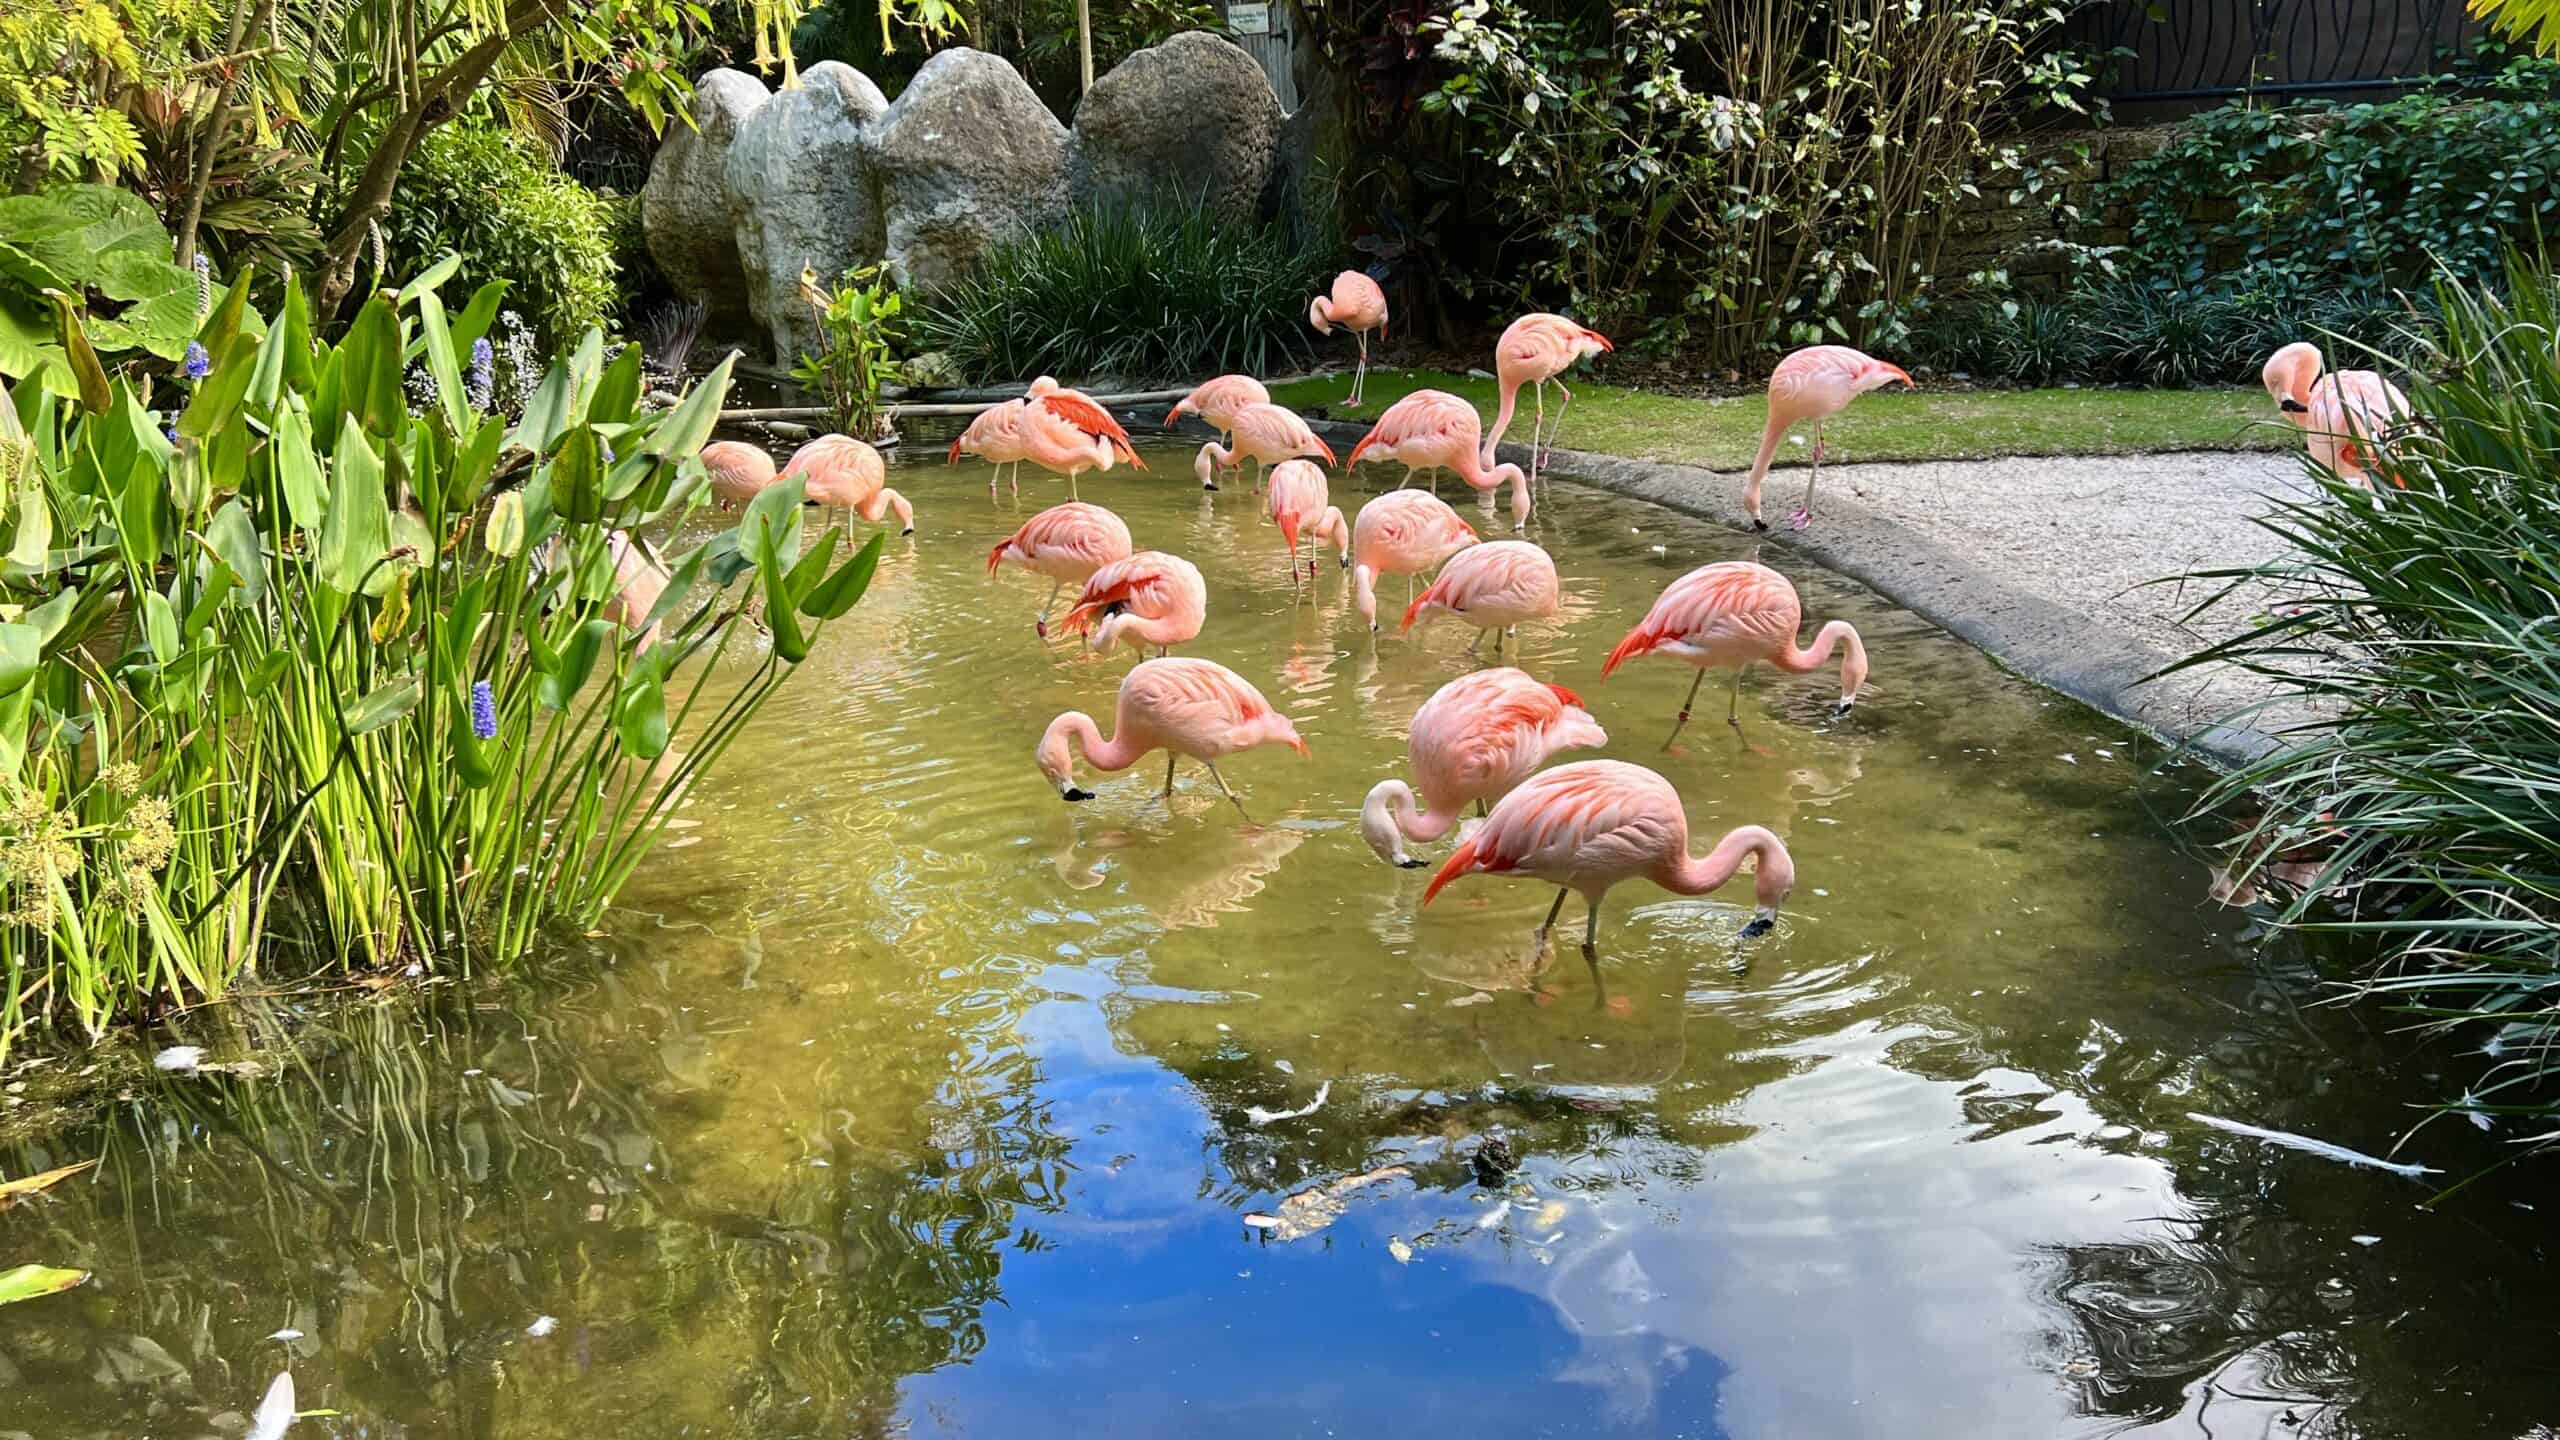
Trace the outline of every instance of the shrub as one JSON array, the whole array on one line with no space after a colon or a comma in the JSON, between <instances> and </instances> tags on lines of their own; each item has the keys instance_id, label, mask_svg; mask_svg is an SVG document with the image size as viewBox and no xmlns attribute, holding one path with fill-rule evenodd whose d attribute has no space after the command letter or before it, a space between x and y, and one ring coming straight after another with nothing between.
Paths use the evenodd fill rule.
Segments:
<instances>
[{"instance_id":1,"label":"shrub","mask_svg":"<svg viewBox=\"0 0 2560 1440\"><path fill-rule=\"evenodd\" d=\"M896 355L903 338L903 298L886 280L880 266L846 271L828 297L828 304L820 319L820 354L798 356L793 378L802 386L826 397L833 431L874 439L884 430L879 402L883 385L901 377Z\"/></svg>"},{"instance_id":2,"label":"shrub","mask_svg":"<svg viewBox=\"0 0 2560 1440\"><path fill-rule=\"evenodd\" d=\"M421 144L402 178L386 228L393 274L414 274L448 253L465 257L457 282L470 288L505 279L516 302L546 343L557 347L610 320L618 302L614 204L542 163L519 137L484 122L466 120L440 127Z\"/></svg>"},{"instance_id":3,"label":"shrub","mask_svg":"<svg viewBox=\"0 0 2560 1440\"><path fill-rule=\"evenodd\" d=\"M592 924L657 838L675 803L807 652L814 630L860 597L877 545L821 580L839 543L834 531L803 549L797 482L769 490L738 526L676 560L655 597L626 598L626 571L643 573L631 534L705 500L698 457L728 386L725 364L669 412L641 413L637 348L605 364L600 331L548 369L517 423L487 412L484 338L504 288L493 283L448 320L428 276L400 301L374 296L336 346L317 346L298 281L260 327L239 284L196 334L209 363L167 414L71 345L79 402L31 386L0 397L0 553L0 936L0 1051L28 1028L57 1019L91 1032L146 1007L220 996L251 965L454 967L515 960L551 922ZM738 581L757 587L775 640L728 674L717 665L741 631ZM430 381L416 413L404 400L402 360L414 348Z\"/></svg>"},{"instance_id":4,"label":"shrub","mask_svg":"<svg viewBox=\"0 0 2560 1440\"><path fill-rule=\"evenodd\" d=\"M2423 1029L2472 1031L2481 1074L2453 1109L2534 1116L2517 1143L2539 1147L2560 1139L2546 1121L2560 1106L2550 1082L2560 1061L2560 617L2560 492L2548 480L2560 447L2560 289L2549 279L2518 269L2503 301L2488 286L2456 285L2443 292L2444 337L2434 380L2411 394L2418 416L2387 449L2379 497L2326 477L2320 498L2279 504L2267 523L2296 553L2260 568L2211 577L2286 588L2291 604L2247 633L2184 663L2231 660L2314 702L2315 719L2288 733L2278 752L2221 780L2205 803L2262 813L2231 846L2242 879L2280 858L2315 861L2321 874L2282 915L2288 925L2360 936L2377 952L2355 988L2398 1005Z\"/></svg>"},{"instance_id":5,"label":"shrub","mask_svg":"<svg viewBox=\"0 0 2560 1440\"><path fill-rule=\"evenodd\" d=\"M1338 267L1339 245L1296 238L1282 228L1226 223L1198 207L1165 210L1080 210L1055 229L1022 237L996 248L976 273L925 302L913 325L915 349L944 352L974 382L1008 381L1050 372L1068 378L1099 374L1135 379L1174 379L1232 371L1276 375L1309 358L1312 337L1303 324L1308 300Z\"/></svg>"}]
</instances>

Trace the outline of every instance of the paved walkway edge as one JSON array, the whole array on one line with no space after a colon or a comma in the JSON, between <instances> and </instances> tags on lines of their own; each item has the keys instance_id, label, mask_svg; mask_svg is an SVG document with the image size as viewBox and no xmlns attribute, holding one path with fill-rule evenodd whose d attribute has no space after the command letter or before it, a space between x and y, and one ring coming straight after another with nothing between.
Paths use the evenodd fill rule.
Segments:
<instances>
[{"instance_id":1,"label":"paved walkway edge","mask_svg":"<svg viewBox=\"0 0 2560 1440\"><path fill-rule=\"evenodd\" d=\"M2139 682L2177 659L2124 630L2010 585L1968 557L1842 497L1863 472L1888 479L1890 467L1838 465L1816 524L1802 533L1775 526L1759 540L1782 546L1860 582L1976 647L2018 675L2229 768L2255 761L2281 743L2261 729L2226 723L2190 730L2154 689ZM1555 449L1541 475L1643 500L1749 534L1741 513L1741 480L1698 467ZM1346 455L1366 426L1322 420L1313 426ZM1528 447L1505 443L1499 458L1526 465ZM1772 486L1771 513L1781 513L1788 484Z\"/></svg>"}]
</instances>

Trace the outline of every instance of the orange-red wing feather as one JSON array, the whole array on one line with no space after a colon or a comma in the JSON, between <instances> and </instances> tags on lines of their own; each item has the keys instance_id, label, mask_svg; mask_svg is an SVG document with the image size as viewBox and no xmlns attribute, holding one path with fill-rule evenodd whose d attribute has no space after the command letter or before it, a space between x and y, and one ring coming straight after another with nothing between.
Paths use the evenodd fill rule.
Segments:
<instances>
[{"instance_id":1,"label":"orange-red wing feather","mask_svg":"<svg viewBox=\"0 0 2560 1440\"><path fill-rule=\"evenodd\" d=\"M1577 708L1588 710L1588 706L1584 699L1572 690L1562 685L1550 683L1548 687L1563 704Z\"/></svg>"},{"instance_id":2,"label":"orange-red wing feather","mask_svg":"<svg viewBox=\"0 0 2560 1440\"><path fill-rule=\"evenodd\" d=\"M1038 403L1087 434L1107 438L1121 461L1141 470L1146 468L1133 449L1124 427L1103 407L1084 395L1066 392L1053 392L1039 398Z\"/></svg>"}]
</instances>

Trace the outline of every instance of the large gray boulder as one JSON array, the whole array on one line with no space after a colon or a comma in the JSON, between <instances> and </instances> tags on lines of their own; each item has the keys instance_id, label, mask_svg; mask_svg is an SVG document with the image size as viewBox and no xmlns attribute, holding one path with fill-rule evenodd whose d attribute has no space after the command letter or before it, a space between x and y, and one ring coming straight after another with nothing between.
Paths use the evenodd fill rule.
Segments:
<instances>
[{"instance_id":1,"label":"large gray boulder","mask_svg":"<svg viewBox=\"0 0 2560 1440\"><path fill-rule=\"evenodd\" d=\"M1066 211L1068 133L1007 61L963 46L934 54L870 132L868 151L885 221L883 255L899 287L911 291L936 289L966 274L1001 240L1056 223Z\"/></svg>"},{"instance_id":2,"label":"large gray boulder","mask_svg":"<svg viewBox=\"0 0 2560 1440\"><path fill-rule=\"evenodd\" d=\"M740 126L724 166L730 219L753 315L771 335L776 359L786 364L818 347L817 315L799 296L804 268L830 287L844 270L875 261L881 252L881 214L865 161L865 129L890 109L877 84L850 66L828 60L801 72L801 85L780 91Z\"/></svg>"},{"instance_id":3,"label":"large gray boulder","mask_svg":"<svg viewBox=\"0 0 2560 1440\"><path fill-rule=\"evenodd\" d=\"M1071 193L1077 203L1205 202L1218 213L1238 221L1255 217L1271 174L1284 114L1260 64L1233 43L1205 32L1189 31L1132 54L1096 82L1077 107Z\"/></svg>"},{"instance_id":4,"label":"large gray boulder","mask_svg":"<svg viewBox=\"0 0 2560 1440\"><path fill-rule=\"evenodd\" d=\"M761 80L723 67L706 73L696 85L691 127L673 126L654 158L640 199L645 242L655 263L680 293L704 303L713 326L726 331L741 327L750 313L747 279L740 264L725 176L726 161L741 126L771 98Z\"/></svg>"}]
</instances>

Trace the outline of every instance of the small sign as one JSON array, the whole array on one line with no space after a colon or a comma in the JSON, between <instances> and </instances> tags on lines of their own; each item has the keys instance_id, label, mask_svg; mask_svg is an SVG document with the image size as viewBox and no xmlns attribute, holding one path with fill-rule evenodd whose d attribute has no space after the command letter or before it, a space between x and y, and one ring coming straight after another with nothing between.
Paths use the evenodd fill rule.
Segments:
<instances>
[{"instance_id":1,"label":"small sign","mask_svg":"<svg viewBox=\"0 0 2560 1440\"><path fill-rule=\"evenodd\" d=\"M1226 17L1229 29L1234 35L1247 36L1267 35L1271 32L1269 3L1233 3L1226 7Z\"/></svg>"}]
</instances>

